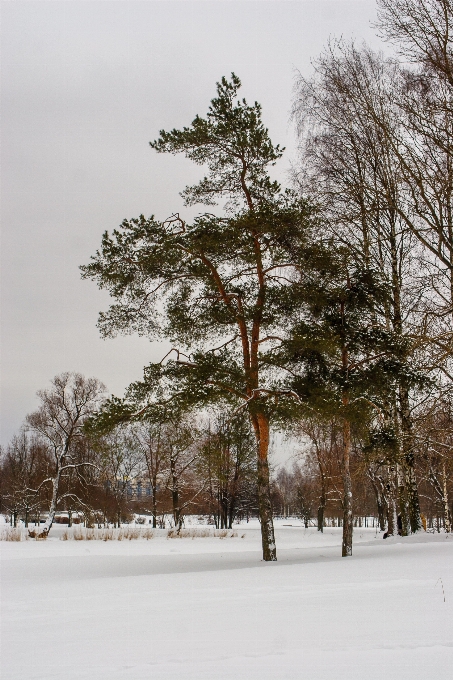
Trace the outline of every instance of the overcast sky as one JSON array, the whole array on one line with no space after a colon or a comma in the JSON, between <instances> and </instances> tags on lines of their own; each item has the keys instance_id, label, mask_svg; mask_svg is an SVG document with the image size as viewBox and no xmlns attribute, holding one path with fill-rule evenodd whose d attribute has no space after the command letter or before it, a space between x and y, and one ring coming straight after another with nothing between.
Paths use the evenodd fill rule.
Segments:
<instances>
[{"instance_id":1,"label":"overcast sky","mask_svg":"<svg viewBox=\"0 0 453 680\"><path fill-rule=\"evenodd\" d=\"M331 36L365 40L377 49L380 45L370 24L375 18L375 0L216 1L171 0L130 2L102 1L1 2L1 223L2 227L1 312L1 444L6 444L25 418L37 405L36 390L46 387L53 376L66 370L100 378L111 392L121 396L127 384L140 378L143 365L162 357L163 347L133 336L101 341L96 326L98 312L108 306L108 296L89 281L82 281L78 269L98 248L103 231L115 228L126 217L154 214L160 220L177 211L188 217L178 193L201 172L183 158L155 154L148 144L161 130L188 125L197 113L204 115L215 92L215 82L234 71L242 80L244 97L263 104L263 117L273 139L288 149L277 171L282 181L296 151L289 115L295 69L309 76L312 62Z\"/></svg>"}]
</instances>

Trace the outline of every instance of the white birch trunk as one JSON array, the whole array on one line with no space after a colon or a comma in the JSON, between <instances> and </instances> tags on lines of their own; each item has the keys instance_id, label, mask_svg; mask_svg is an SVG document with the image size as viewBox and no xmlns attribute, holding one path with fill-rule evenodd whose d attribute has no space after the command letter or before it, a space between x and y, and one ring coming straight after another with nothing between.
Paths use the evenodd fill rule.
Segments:
<instances>
[{"instance_id":1,"label":"white birch trunk","mask_svg":"<svg viewBox=\"0 0 453 680\"><path fill-rule=\"evenodd\" d=\"M442 480L443 484L442 488L443 492L444 517L445 529L447 533L451 533L451 524L450 520L448 500L447 483L446 474L445 461L443 461L442 470Z\"/></svg>"}]
</instances>

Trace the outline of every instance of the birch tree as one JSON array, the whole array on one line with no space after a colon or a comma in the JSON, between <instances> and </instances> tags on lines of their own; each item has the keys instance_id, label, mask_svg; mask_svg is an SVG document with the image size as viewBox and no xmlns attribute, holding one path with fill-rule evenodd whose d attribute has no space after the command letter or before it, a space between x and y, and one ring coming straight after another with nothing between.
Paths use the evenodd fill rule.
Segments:
<instances>
[{"instance_id":1,"label":"birch tree","mask_svg":"<svg viewBox=\"0 0 453 680\"><path fill-rule=\"evenodd\" d=\"M417 441L421 454L421 464L422 472L426 482L432 490L432 500L439 513L443 518L445 532L452 532L452 510L450 505L451 493L451 484L453 468L453 412L451 395L444 394L442 398L433 400L425 405L423 412L419 416L417 427Z\"/></svg>"},{"instance_id":2,"label":"birch tree","mask_svg":"<svg viewBox=\"0 0 453 680\"><path fill-rule=\"evenodd\" d=\"M317 196L330 223L329 227L335 238L354 254L364 268L377 269L389 282L389 298L381 310L375 309L376 324L383 323L405 342L411 362L418 361L421 367L427 362L420 355L420 326L424 329L429 297L426 292L427 281L420 266L429 253L424 245L419 245L411 227L413 211L411 207L412 194L401 170L400 149L396 141L403 135L400 111L397 102L401 86L401 68L394 60L386 59L367 48L357 49L355 44L331 43L315 63L315 75L310 79L300 77L297 84L294 108L301 144L302 185L309 188ZM399 479L391 487L397 489L404 534L421 529L420 510L415 469L412 412L414 393L410 393L407 380L401 380L385 407L387 427L398 433L397 443L400 449L391 465Z\"/></svg>"},{"instance_id":3,"label":"birch tree","mask_svg":"<svg viewBox=\"0 0 453 680\"><path fill-rule=\"evenodd\" d=\"M451 0L378 0L378 20L376 26L383 38L394 44L399 53L407 60L438 74L442 77L453 87L453 44L451 34L453 23L453 4Z\"/></svg>"},{"instance_id":4,"label":"birch tree","mask_svg":"<svg viewBox=\"0 0 453 680\"><path fill-rule=\"evenodd\" d=\"M51 388L38 391L37 395L41 403L38 409L26 417L27 424L46 444L52 459L51 474L45 481L51 486L51 497L48 516L43 527L38 531L42 535L47 535L53 523L57 509L63 499L72 495L70 490L61 494L62 480L72 471L82 472L83 467L92 464L86 461L80 462L77 457L77 442L84 436L83 427L86 421L101 405L105 390L104 384L94 378L85 379L81 374L65 372L55 377L51 382Z\"/></svg>"}]
</instances>

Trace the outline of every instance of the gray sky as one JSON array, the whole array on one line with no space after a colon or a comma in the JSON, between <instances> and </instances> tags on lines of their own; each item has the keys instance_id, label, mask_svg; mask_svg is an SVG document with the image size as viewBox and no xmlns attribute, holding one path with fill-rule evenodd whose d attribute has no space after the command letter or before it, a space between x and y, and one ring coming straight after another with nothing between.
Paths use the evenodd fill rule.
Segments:
<instances>
[{"instance_id":1,"label":"gray sky","mask_svg":"<svg viewBox=\"0 0 453 680\"><path fill-rule=\"evenodd\" d=\"M115 2L107 1L22 1L1 2L2 43L1 48L1 222L2 226L1 313L1 444L6 444L28 413L37 407L36 390L46 387L53 376L67 369L100 378L119 397L130 382L140 378L143 365L162 357L163 347L136 336L101 341L96 327L97 313L108 306L108 295L80 277L78 265L86 263L99 245L103 231L115 228L126 217L154 214L163 219L177 210L189 217L194 213L183 208L178 193L201 172L183 158L155 154L147 144L161 130L189 124L197 112L204 116L218 80L233 71L242 79L244 97L263 104L263 117L273 139L288 149L277 171L283 181L295 147L289 116L295 68L308 76L311 71L310 60L316 58L330 36L363 39L376 48L380 46L369 23L375 19L375 0L224 1L207 0Z\"/></svg>"}]
</instances>

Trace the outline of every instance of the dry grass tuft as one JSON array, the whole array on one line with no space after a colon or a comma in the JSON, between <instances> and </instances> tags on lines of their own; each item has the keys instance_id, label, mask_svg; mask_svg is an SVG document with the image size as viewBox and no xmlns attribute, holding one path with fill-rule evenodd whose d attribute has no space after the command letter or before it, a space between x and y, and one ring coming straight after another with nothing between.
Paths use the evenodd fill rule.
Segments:
<instances>
[{"instance_id":1,"label":"dry grass tuft","mask_svg":"<svg viewBox=\"0 0 453 680\"><path fill-rule=\"evenodd\" d=\"M18 542L28 540L28 535L27 531L20 527L15 528L8 526L0 529L0 541L11 541Z\"/></svg>"},{"instance_id":2,"label":"dry grass tuft","mask_svg":"<svg viewBox=\"0 0 453 680\"><path fill-rule=\"evenodd\" d=\"M85 541L94 540L111 541L134 540L149 540L160 534L151 528L139 527L124 527L119 529L107 528L85 528L78 526L72 529L66 529L61 536L59 540L70 540ZM219 530L208 527L196 528L184 528L179 531L173 528L166 531L161 531L160 535L171 539L180 538L218 538L222 539L239 537L237 531L223 529Z\"/></svg>"},{"instance_id":3,"label":"dry grass tuft","mask_svg":"<svg viewBox=\"0 0 453 680\"><path fill-rule=\"evenodd\" d=\"M216 537L222 539L230 537L231 538L238 536L237 532L231 530L221 529L222 530L207 528L188 528L179 530L175 529L169 529L167 533L167 538L203 538Z\"/></svg>"},{"instance_id":4,"label":"dry grass tuft","mask_svg":"<svg viewBox=\"0 0 453 680\"><path fill-rule=\"evenodd\" d=\"M126 527L118 529L108 528L91 528L75 527L77 528L65 530L59 540L75 540L79 541L88 540L116 541L144 539L149 540L154 537L154 530L147 528Z\"/></svg>"},{"instance_id":5,"label":"dry grass tuft","mask_svg":"<svg viewBox=\"0 0 453 680\"><path fill-rule=\"evenodd\" d=\"M107 541L138 540L152 540L157 534L170 539L185 538L217 538L221 539L238 537L238 533L232 530L220 529L215 529L211 527L196 527L177 529L173 528L166 531L158 531L145 527L123 527L118 529L108 528L86 528L79 525L67 529L60 535L60 540L90 541L95 540ZM15 528L7 526L0 529L0 541L23 541L32 538L36 540L43 540L47 539L47 534L35 529L26 530L22 527ZM246 534L242 534L240 538L244 538Z\"/></svg>"},{"instance_id":6,"label":"dry grass tuft","mask_svg":"<svg viewBox=\"0 0 453 680\"><path fill-rule=\"evenodd\" d=\"M48 536L48 533L35 528L36 529L32 529L28 530L28 537L37 540L46 540Z\"/></svg>"}]
</instances>

